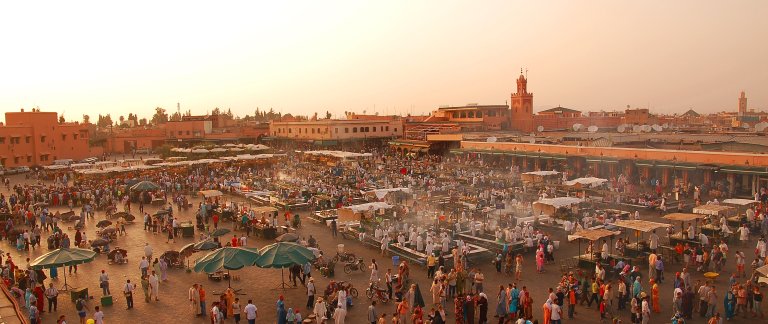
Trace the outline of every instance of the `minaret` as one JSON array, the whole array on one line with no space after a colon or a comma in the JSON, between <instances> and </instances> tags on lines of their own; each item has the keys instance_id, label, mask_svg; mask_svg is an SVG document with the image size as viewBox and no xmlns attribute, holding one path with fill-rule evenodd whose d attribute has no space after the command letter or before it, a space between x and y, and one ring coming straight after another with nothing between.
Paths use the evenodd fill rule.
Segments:
<instances>
[{"instance_id":1,"label":"minaret","mask_svg":"<svg viewBox=\"0 0 768 324\"><path fill-rule=\"evenodd\" d=\"M534 131L532 106L533 100L533 94L527 91L527 80L526 75L523 74L522 68L520 75L517 79L517 92L512 94L511 95L511 105L510 124L512 129L524 132L530 132Z\"/></svg>"},{"instance_id":2,"label":"minaret","mask_svg":"<svg viewBox=\"0 0 768 324\"><path fill-rule=\"evenodd\" d=\"M741 91L740 96L738 99L738 115L741 116L745 115L747 112L747 99L745 95L745 91Z\"/></svg>"}]
</instances>

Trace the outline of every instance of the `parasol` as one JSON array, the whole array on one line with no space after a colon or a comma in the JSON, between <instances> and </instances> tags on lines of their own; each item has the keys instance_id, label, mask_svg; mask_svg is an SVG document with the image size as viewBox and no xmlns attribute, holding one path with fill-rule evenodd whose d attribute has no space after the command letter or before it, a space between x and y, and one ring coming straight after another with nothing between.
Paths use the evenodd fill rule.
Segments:
<instances>
[{"instance_id":1,"label":"parasol","mask_svg":"<svg viewBox=\"0 0 768 324\"><path fill-rule=\"evenodd\" d=\"M78 248L61 248L42 255L29 263L29 267L36 270L62 267L76 265L86 263L93 261L97 253L91 250ZM64 277L65 283L61 290L67 290L69 287L66 281L66 274Z\"/></svg>"},{"instance_id":2,"label":"parasol","mask_svg":"<svg viewBox=\"0 0 768 324\"><path fill-rule=\"evenodd\" d=\"M131 190L136 191L151 191L160 189L161 187L157 184L153 182L149 181L141 181L130 187Z\"/></svg>"},{"instance_id":3,"label":"parasol","mask_svg":"<svg viewBox=\"0 0 768 324\"><path fill-rule=\"evenodd\" d=\"M101 228L107 227L113 224L111 221L107 220L102 220L97 223L96 227L100 227Z\"/></svg>"}]
</instances>

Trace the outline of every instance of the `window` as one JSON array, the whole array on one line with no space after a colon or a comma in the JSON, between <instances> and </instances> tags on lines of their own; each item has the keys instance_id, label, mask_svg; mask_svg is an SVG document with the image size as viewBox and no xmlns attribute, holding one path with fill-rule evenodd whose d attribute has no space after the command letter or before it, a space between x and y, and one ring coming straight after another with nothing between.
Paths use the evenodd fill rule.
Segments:
<instances>
[{"instance_id":1,"label":"window","mask_svg":"<svg viewBox=\"0 0 768 324\"><path fill-rule=\"evenodd\" d=\"M315 129L313 127L311 132L312 132L313 135L315 133Z\"/></svg>"},{"instance_id":2,"label":"window","mask_svg":"<svg viewBox=\"0 0 768 324\"><path fill-rule=\"evenodd\" d=\"M482 118L483 117L483 113L482 111L478 111L476 114L477 119L478 118Z\"/></svg>"},{"instance_id":3,"label":"window","mask_svg":"<svg viewBox=\"0 0 768 324\"><path fill-rule=\"evenodd\" d=\"M357 133L358 130L357 127L353 127L353 133Z\"/></svg>"},{"instance_id":4,"label":"window","mask_svg":"<svg viewBox=\"0 0 768 324\"><path fill-rule=\"evenodd\" d=\"M40 138L40 142L43 143L45 142L46 138L46 136L41 136Z\"/></svg>"},{"instance_id":5,"label":"window","mask_svg":"<svg viewBox=\"0 0 768 324\"><path fill-rule=\"evenodd\" d=\"M61 135L62 141L66 141L66 134L63 134Z\"/></svg>"},{"instance_id":6,"label":"window","mask_svg":"<svg viewBox=\"0 0 768 324\"><path fill-rule=\"evenodd\" d=\"M0 137L0 144L5 144L5 137Z\"/></svg>"},{"instance_id":7,"label":"window","mask_svg":"<svg viewBox=\"0 0 768 324\"><path fill-rule=\"evenodd\" d=\"M288 128L288 133L292 133L292 129L290 128Z\"/></svg>"},{"instance_id":8,"label":"window","mask_svg":"<svg viewBox=\"0 0 768 324\"><path fill-rule=\"evenodd\" d=\"M469 112L468 115L469 118L474 118L474 112Z\"/></svg>"},{"instance_id":9,"label":"window","mask_svg":"<svg viewBox=\"0 0 768 324\"><path fill-rule=\"evenodd\" d=\"M373 132L376 132L377 130L377 128L375 127L373 127Z\"/></svg>"},{"instance_id":10,"label":"window","mask_svg":"<svg viewBox=\"0 0 768 324\"><path fill-rule=\"evenodd\" d=\"M460 114L460 118L466 118L466 112L461 112Z\"/></svg>"},{"instance_id":11,"label":"window","mask_svg":"<svg viewBox=\"0 0 768 324\"><path fill-rule=\"evenodd\" d=\"M46 154L44 154L40 156L40 161L48 161L48 155Z\"/></svg>"},{"instance_id":12,"label":"window","mask_svg":"<svg viewBox=\"0 0 768 324\"><path fill-rule=\"evenodd\" d=\"M28 145L31 141L31 136L25 136L25 141Z\"/></svg>"},{"instance_id":13,"label":"window","mask_svg":"<svg viewBox=\"0 0 768 324\"><path fill-rule=\"evenodd\" d=\"M300 134L302 133L302 129L300 127L298 130L299 135Z\"/></svg>"},{"instance_id":14,"label":"window","mask_svg":"<svg viewBox=\"0 0 768 324\"><path fill-rule=\"evenodd\" d=\"M307 128L305 128L304 131L306 134L309 134L309 132Z\"/></svg>"},{"instance_id":15,"label":"window","mask_svg":"<svg viewBox=\"0 0 768 324\"><path fill-rule=\"evenodd\" d=\"M397 128L394 128L394 132L397 132L398 131Z\"/></svg>"},{"instance_id":16,"label":"window","mask_svg":"<svg viewBox=\"0 0 768 324\"><path fill-rule=\"evenodd\" d=\"M459 113L457 112L453 112L452 116L454 117L452 118L459 118Z\"/></svg>"},{"instance_id":17,"label":"window","mask_svg":"<svg viewBox=\"0 0 768 324\"><path fill-rule=\"evenodd\" d=\"M32 156L29 156L29 154L26 158L27 163L31 163L32 161Z\"/></svg>"},{"instance_id":18,"label":"window","mask_svg":"<svg viewBox=\"0 0 768 324\"><path fill-rule=\"evenodd\" d=\"M190 135L190 131L188 129L186 132L187 137L188 136Z\"/></svg>"},{"instance_id":19,"label":"window","mask_svg":"<svg viewBox=\"0 0 768 324\"><path fill-rule=\"evenodd\" d=\"M76 140L78 139L78 134L73 134L73 139Z\"/></svg>"},{"instance_id":20,"label":"window","mask_svg":"<svg viewBox=\"0 0 768 324\"><path fill-rule=\"evenodd\" d=\"M349 133L349 128L345 128L345 133Z\"/></svg>"},{"instance_id":21,"label":"window","mask_svg":"<svg viewBox=\"0 0 768 324\"><path fill-rule=\"evenodd\" d=\"M494 112L496 111L488 111L487 115L490 117L494 117L496 113Z\"/></svg>"},{"instance_id":22,"label":"window","mask_svg":"<svg viewBox=\"0 0 768 324\"><path fill-rule=\"evenodd\" d=\"M14 163L17 164L19 163L19 157L14 157Z\"/></svg>"},{"instance_id":23,"label":"window","mask_svg":"<svg viewBox=\"0 0 768 324\"><path fill-rule=\"evenodd\" d=\"M335 131L338 135L339 131L339 128L337 128L339 127L335 128Z\"/></svg>"},{"instance_id":24,"label":"window","mask_svg":"<svg viewBox=\"0 0 768 324\"><path fill-rule=\"evenodd\" d=\"M6 165L6 160L8 159L4 158L0 158L0 164L5 165Z\"/></svg>"}]
</instances>

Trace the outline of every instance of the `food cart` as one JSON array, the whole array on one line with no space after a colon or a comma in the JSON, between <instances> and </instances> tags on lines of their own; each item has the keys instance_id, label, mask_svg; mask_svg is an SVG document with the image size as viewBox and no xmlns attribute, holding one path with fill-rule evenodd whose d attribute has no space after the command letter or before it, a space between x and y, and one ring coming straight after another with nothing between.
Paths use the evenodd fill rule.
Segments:
<instances>
[{"instance_id":1,"label":"food cart","mask_svg":"<svg viewBox=\"0 0 768 324\"><path fill-rule=\"evenodd\" d=\"M700 226L699 220L707 218L707 216L702 214L682 213L671 213L662 217L671 221L681 221L681 226L680 230L676 233L669 235L670 245L674 246L678 243L684 244L689 244L693 246L701 244L696 236L693 240L689 240L687 236L687 227L685 226L685 222L694 222L694 229ZM700 231L696 231L697 233Z\"/></svg>"},{"instance_id":2,"label":"food cart","mask_svg":"<svg viewBox=\"0 0 768 324\"><path fill-rule=\"evenodd\" d=\"M707 215L709 220L710 220L708 224L702 225L701 231L708 236L721 236L722 228L720 223L721 219L725 219L736 216L737 212L736 208L730 206L710 204L708 205L702 205L693 208L693 213L698 214Z\"/></svg>"}]
</instances>

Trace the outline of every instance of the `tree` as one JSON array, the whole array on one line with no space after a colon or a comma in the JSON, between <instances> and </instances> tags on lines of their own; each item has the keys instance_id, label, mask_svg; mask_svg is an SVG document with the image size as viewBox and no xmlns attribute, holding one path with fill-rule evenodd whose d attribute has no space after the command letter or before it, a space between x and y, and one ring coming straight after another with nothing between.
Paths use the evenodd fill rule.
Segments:
<instances>
[{"instance_id":1,"label":"tree","mask_svg":"<svg viewBox=\"0 0 768 324\"><path fill-rule=\"evenodd\" d=\"M329 111L326 111L326 119L331 119L332 115Z\"/></svg>"},{"instance_id":2,"label":"tree","mask_svg":"<svg viewBox=\"0 0 768 324\"><path fill-rule=\"evenodd\" d=\"M233 113L231 112L231 108L228 108L227 112L226 113L227 116L231 118L233 118Z\"/></svg>"},{"instance_id":3,"label":"tree","mask_svg":"<svg viewBox=\"0 0 768 324\"><path fill-rule=\"evenodd\" d=\"M178 112L174 112L169 118L170 121L181 121L182 119L182 117L180 113Z\"/></svg>"},{"instance_id":4,"label":"tree","mask_svg":"<svg viewBox=\"0 0 768 324\"><path fill-rule=\"evenodd\" d=\"M107 127L111 125L112 125L112 120L110 114L108 114L104 116L100 115L98 117L97 126L102 127Z\"/></svg>"},{"instance_id":5,"label":"tree","mask_svg":"<svg viewBox=\"0 0 768 324\"><path fill-rule=\"evenodd\" d=\"M119 116L120 125L121 124L123 124L125 120L125 117L121 115L122 116Z\"/></svg>"},{"instance_id":6,"label":"tree","mask_svg":"<svg viewBox=\"0 0 768 324\"><path fill-rule=\"evenodd\" d=\"M84 124L88 124L90 123L90 119L89 115L85 114L83 116L83 122Z\"/></svg>"},{"instance_id":7,"label":"tree","mask_svg":"<svg viewBox=\"0 0 768 324\"><path fill-rule=\"evenodd\" d=\"M146 126L147 124L147 119L145 118L143 118L139 120L139 125L142 126Z\"/></svg>"},{"instance_id":8,"label":"tree","mask_svg":"<svg viewBox=\"0 0 768 324\"><path fill-rule=\"evenodd\" d=\"M61 124L65 123L65 118L62 114L59 118L58 122Z\"/></svg>"},{"instance_id":9,"label":"tree","mask_svg":"<svg viewBox=\"0 0 768 324\"><path fill-rule=\"evenodd\" d=\"M157 125L159 125L167 122L168 120L168 116L165 109L160 107L156 107L155 110L156 111L151 120L152 124Z\"/></svg>"},{"instance_id":10,"label":"tree","mask_svg":"<svg viewBox=\"0 0 768 324\"><path fill-rule=\"evenodd\" d=\"M221 111L219 107L215 107L211 112L211 115L214 116L221 114Z\"/></svg>"}]
</instances>

